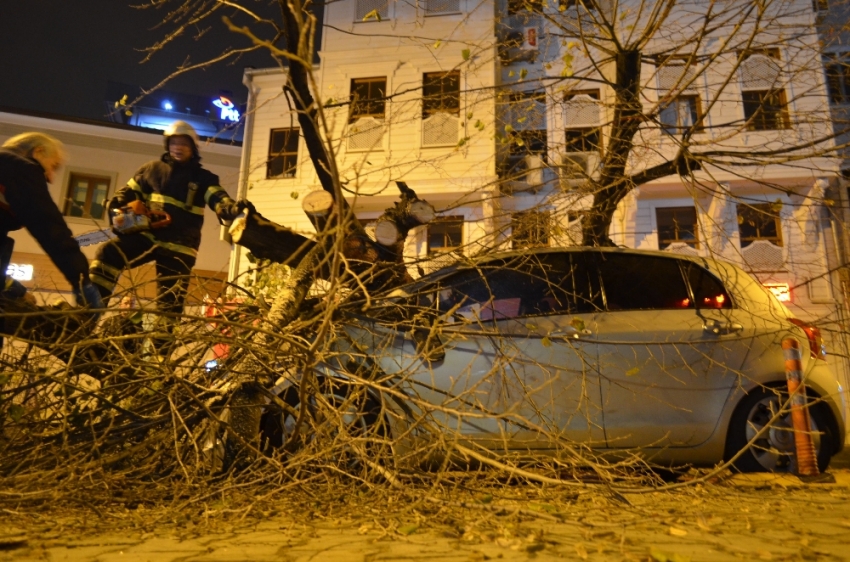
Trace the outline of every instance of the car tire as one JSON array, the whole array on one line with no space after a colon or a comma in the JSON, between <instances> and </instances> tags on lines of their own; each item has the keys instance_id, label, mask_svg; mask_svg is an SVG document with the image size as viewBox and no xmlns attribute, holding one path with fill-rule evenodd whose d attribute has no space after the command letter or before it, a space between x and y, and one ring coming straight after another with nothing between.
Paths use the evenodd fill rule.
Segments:
<instances>
[{"instance_id":1,"label":"car tire","mask_svg":"<svg viewBox=\"0 0 850 562\"><path fill-rule=\"evenodd\" d=\"M794 438L790 410L774 421L771 427L756 440L750 443L758 432L775 417L781 406L787 402L788 394L781 390L761 386L748 393L738 405L730 421L727 437L725 460L729 460L742 450L747 449L731 464L734 471L747 473L752 472L797 472ZM819 471L825 471L836 449L836 435L835 424L828 406L821 402L815 402L809 408L813 437Z\"/></svg>"},{"instance_id":2,"label":"car tire","mask_svg":"<svg viewBox=\"0 0 850 562\"><path fill-rule=\"evenodd\" d=\"M286 389L278 396L279 400L267 405L260 421L260 447L265 453L273 456L282 454L289 455L308 449L311 457L315 456L339 467L350 469L357 467L362 468L364 455L378 462L385 449L389 434L380 401L361 386L330 378L318 378L304 394L304 402L307 406L301 428L296 428L301 409L302 394L298 386L292 386Z\"/></svg>"}]
</instances>

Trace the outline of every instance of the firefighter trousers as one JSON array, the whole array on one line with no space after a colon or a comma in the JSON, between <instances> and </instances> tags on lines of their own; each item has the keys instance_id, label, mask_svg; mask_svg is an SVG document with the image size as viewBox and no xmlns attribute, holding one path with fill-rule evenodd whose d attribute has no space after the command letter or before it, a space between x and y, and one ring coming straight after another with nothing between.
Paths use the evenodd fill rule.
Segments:
<instances>
[{"instance_id":1,"label":"firefighter trousers","mask_svg":"<svg viewBox=\"0 0 850 562\"><path fill-rule=\"evenodd\" d=\"M154 262L156 267L157 305L160 311L176 315L182 313L189 283L189 276L196 260L194 256L173 251L158 244L142 233L133 233L120 236L101 246L90 266L90 278L97 287L105 304L112 295L118 280L124 270L135 268L146 263ZM168 332L172 331L175 321L173 317L162 317L162 323ZM154 341L155 350L161 347Z\"/></svg>"}]
</instances>

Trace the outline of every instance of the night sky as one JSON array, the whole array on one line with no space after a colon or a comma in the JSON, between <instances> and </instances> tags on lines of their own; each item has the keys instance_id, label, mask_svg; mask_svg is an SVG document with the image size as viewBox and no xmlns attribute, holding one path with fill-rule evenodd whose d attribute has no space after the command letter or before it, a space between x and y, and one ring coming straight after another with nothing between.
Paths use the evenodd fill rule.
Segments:
<instances>
[{"instance_id":1,"label":"night sky","mask_svg":"<svg viewBox=\"0 0 850 562\"><path fill-rule=\"evenodd\" d=\"M107 81L113 81L150 88L167 76L183 61L198 62L219 53L228 46L247 47L247 39L228 32L218 15L210 20L211 30L198 40L187 35L145 64L139 62L145 57L141 50L153 44L165 35L166 29L156 27L166 13L161 10L131 8L130 4L143 4L145 0L0 0L0 106L51 113L72 117L105 120ZM230 91L238 104L246 101L247 92L241 82L244 66L266 67L275 65L268 55L258 53L229 64L219 64L210 69L195 71L171 81L164 89L191 94L216 96L222 90Z\"/></svg>"}]
</instances>

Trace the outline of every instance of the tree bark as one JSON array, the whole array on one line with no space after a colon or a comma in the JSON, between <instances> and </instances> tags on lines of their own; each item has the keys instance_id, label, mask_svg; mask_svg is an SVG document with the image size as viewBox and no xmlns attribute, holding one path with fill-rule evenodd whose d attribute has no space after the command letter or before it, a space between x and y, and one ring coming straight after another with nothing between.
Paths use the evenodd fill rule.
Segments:
<instances>
[{"instance_id":1,"label":"tree bark","mask_svg":"<svg viewBox=\"0 0 850 562\"><path fill-rule=\"evenodd\" d=\"M616 99L612 126L604 156L599 180L594 184L595 189L592 211L585 214L582 225L583 235L583 244L589 246L611 246L615 245L608 235L613 216L618 204L635 185L626 175L625 171L629 156L633 148L633 139L643 120L642 107L639 96L640 92L641 52L637 50L619 51L616 56L616 75L614 85Z\"/></svg>"}]
</instances>

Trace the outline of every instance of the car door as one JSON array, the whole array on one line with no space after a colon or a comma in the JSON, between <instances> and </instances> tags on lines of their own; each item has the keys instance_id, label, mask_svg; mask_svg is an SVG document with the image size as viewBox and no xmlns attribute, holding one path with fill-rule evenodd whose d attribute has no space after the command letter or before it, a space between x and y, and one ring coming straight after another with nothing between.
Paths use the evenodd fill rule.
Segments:
<instances>
[{"instance_id":1,"label":"car door","mask_svg":"<svg viewBox=\"0 0 850 562\"><path fill-rule=\"evenodd\" d=\"M429 361L415 353L416 344L409 336L399 340L398 354L411 359L410 376L420 399L440 406L432 410L431 416L447 428L495 449L549 448L557 438L586 442L593 438L602 439L599 381L595 369L595 345L576 336L577 330L570 326L569 304L560 285L566 272L532 254L505 260L498 260L456 274L434 287L432 300L439 313L439 336L446 356L440 361Z\"/></svg>"},{"instance_id":2,"label":"car door","mask_svg":"<svg viewBox=\"0 0 850 562\"><path fill-rule=\"evenodd\" d=\"M596 317L596 324L606 440L609 447L680 447L695 446L707 440L715 430L722 409L733 387L737 384L741 366L746 358L748 335L723 285L702 267L693 262L670 257L599 251L596 255L607 309Z\"/></svg>"}]
</instances>

